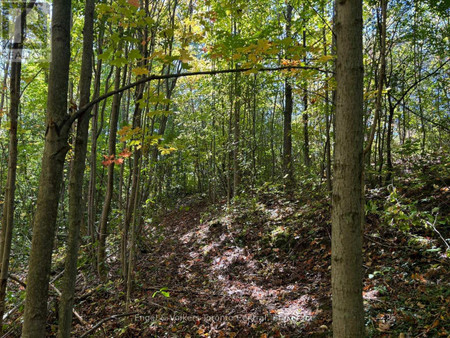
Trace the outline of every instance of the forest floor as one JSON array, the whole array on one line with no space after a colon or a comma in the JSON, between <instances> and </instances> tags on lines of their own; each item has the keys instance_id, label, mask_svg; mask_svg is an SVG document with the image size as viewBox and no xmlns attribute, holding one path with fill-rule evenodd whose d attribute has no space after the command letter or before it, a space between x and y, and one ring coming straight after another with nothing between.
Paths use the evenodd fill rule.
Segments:
<instances>
[{"instance_id":1,"label":"forest floor","mask_svg":"<svg viewBox=\"0 0 450 338\"><path fill-rule=\"evenodd\" d=\"M92 274L87 273L80 279L75 308L87 324L74 320L75 337L79 337L96 327L88 336L97 337L324 337L331 336L331 287L330 282L331 230L329 201L322 193L303 195L289 195L267 186L252 194L240 197L229 207L223 202L211 205L193 196L143 228L145 239L139 243L132 303L126 312L124 304L125 292L123 280L119 279L119 261L111 254L110 269L111 282L102 285ZM368 210L364 235L364 303L369 337L448 337L450 333L450 259L448 253L449 186L446 180L423 182L410 177L395 186L367 191ZM56 324L56 314L52 313L53 321Z\"/></svg>"}]
</instances>

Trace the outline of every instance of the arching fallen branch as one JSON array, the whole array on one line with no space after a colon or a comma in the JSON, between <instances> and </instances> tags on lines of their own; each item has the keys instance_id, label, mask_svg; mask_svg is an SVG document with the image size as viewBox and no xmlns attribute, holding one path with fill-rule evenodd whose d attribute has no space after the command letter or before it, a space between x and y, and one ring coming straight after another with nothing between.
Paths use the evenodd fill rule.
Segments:
<instances>
[{"instance_id":1,"label":"arching fallen branch","mask_svg":"<svg viewBox=\"0 0 450 338\"><path fill-rule=\"evenodd\" d=\"M75 120L91 109L96 104L116 94L118 94L142 84L149 82L153 80L158 80L175 78L197 76L212 75L236 73L249 72L249 71L266 72L288 70L296 69L313 70L320 72L326 73L328 72L317 67L303 66L282 66L278 67L248 68L227 69L223 70L202 71L161 75L151 75L140 79L123 87L104 94L94 99L84 106L79 108L78 110L71 114L63 126L60 127L60 131L63 128L69 128Z\"/></svg>"}]
</instances>

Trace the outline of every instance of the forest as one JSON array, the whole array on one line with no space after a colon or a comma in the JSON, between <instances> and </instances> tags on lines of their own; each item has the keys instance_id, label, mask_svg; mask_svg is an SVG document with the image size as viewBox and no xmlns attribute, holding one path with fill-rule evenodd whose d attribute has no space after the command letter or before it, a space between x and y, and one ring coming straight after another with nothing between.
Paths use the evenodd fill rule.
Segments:
<instances>
[{"instance_id":1,"label":"forest","mask_svg":"<svg viewBox=\"0 0 450 338\"><path fill-rule=\"evenodd\" d=\"M1 44L0 49L0 337L260 337L450 337L450 329L450 25L450 6L447 0L116 0L1 0L0 5Z\"/></svg>"}]
</instances>

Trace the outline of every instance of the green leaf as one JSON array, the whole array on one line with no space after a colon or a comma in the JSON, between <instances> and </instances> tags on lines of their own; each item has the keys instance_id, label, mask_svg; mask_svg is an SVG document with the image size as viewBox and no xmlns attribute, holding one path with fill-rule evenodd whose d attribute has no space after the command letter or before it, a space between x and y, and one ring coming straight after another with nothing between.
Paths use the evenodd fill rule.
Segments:
<instances>
[{"instance_id":1,"label":"green leaf","mask_svg":"<svg viewBox=\"0 0 450 338\"><path fill-rule=\"evenodd\" d=\"M117 67L121 67L126 64L127 64L127 59L123 57L118 57L120 58L117 58L111 61L110 64Z\"/></svg>"},{"instance_id":2,"label":"green leaf","mask_svg":"<svg viewBox=\"0 0 450 338\"><path fill-rule=\"evenodd\" d=\"M142 57L142 56L139 50L138 49L134 49L130 51L128 56L129 56L130 59L141 59Z\"/></svg>"}]
</instances>

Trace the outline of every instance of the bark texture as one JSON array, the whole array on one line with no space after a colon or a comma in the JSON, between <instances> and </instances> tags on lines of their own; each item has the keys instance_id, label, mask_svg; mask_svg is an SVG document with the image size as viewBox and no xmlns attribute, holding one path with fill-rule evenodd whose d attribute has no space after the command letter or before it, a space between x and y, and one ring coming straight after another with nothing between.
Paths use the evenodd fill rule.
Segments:
<instances>
[{"instance_id":1,"label":"bark texture","mask_svg":"<svg viewBox=\"0 0 450 338\"><path fill-rule=\"evenodd\" d=\"M72 170L70 171L69 186L69 224L67 245L65 263L65 270L63 278L62 292L59 309L59 320L58 337L70 337L70 333L72 320L72 312L74 299L79 243L79 237L83 214L83 201L82 192L89 127L89 110L78 119ZM93 39L93 29L95 4L94 0L87 0L85 7L85 18L83 34L83 50L80 81L80 107L89 102L92 73Z\"/></svg>"},{"instance_id":2,"label":"bark texture","mask_svg":"<svg viewBox=\"0 0 450 338\"><path fill-rule=\"evenodd\" d=\"M98 242L97 261L97 267L100 278L104 281L106 280L106 240L108 232L108 216L110 211L114 185L114 162L108 166L108 174L106 192L105 198L100 221ZM110 124L109 134L108 149L109 156L115 156L116 152L116 146L117 130L120 107L121 94L114 95L112 104ZM114 88L117 89L120 87L120 79L121 69L117 66L115 73L115 79Z\"/></svg>"},{"instance_id":3,"label":"bark texture","mask_svg":"<svg viewBox=\"0 0 450 338\"><path fill-rule=\"evenodd\" d=\"M0 281L0 332L2 331L3 321L3 316L5 309L5 302L7 286L11 246L14 222L14 210L18 149L18 140L17 135L19 106L20 106L21 73L22 61L21 59L25 34L27 8L30 9L36 4L32 1L28 6L23 2L21 14L16 18L13 44L12 48L13 54L19 58L12 60L11 65L10 90L10 101L9 118L10 124L9 128L8 163L8 167L7 180L5 190L5 201L3 206L2 229L0 239L0 262L1 266Z\"/></svg>"},{"instance_id":4,"label":"bark texture","mask_svg":"<svg viewBox=\"0 0 450 338\"><path fill-rule=\"evenodd\" d=\"M67 110L67 99L70 53L70 34L71 0L56 0L53 2L52 33L51 48L52 52L50 68L48 91L46 124L47 126L36 210L33 228L33 234L28 273L24 320L22 331L22 337L33 337L40 338L45 337L45 327L47 315L47 307L48 289L51 266L51 260L56 223L59 198L63 176L63 171L65 156L69 148L67 143L70 125L66 122L70 119Z\"/></svg>"},{"instance_id":5,"label":"bark texture","mask_svg":"<svg viewBox=\"0 0 450 338\"><path fill-rule=\"evenodd\" d=\"M289 79L286 77L285 84L285 105L283 115L284 119L283 120L283 175L284 175L286 184L288 189L292 189L294 184L294 178L292 160L292 123L293 103L292 86ZM287 4L286 13L286 36L287 38L291 37L292 13L293 7L289 4ZM288 56L286 53L286 57Z\"/></svg>"},{"instance_id":6,"label":"bark texture","mask_svg":"<svg viewBox=\"0 0 450 338\"><path fill-rule=\"evenodd\" d=\"M362 0L357 0L337 1L337 57L336 78L337 82L336 131L335 159L334 168L332 224L332 267L333 337L365 337L362 289L362 237L363 203L362 188L363 166L363 68L362 45Z\"/></svg>"}]
</instances>

